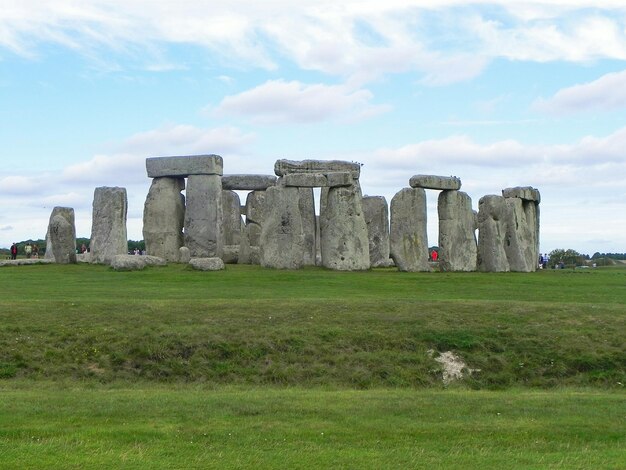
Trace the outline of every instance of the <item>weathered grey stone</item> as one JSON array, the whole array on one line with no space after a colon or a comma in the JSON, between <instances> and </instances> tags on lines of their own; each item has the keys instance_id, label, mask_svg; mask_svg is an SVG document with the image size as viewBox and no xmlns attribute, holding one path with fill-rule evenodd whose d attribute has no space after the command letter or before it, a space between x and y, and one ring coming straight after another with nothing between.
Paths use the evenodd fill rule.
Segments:
<instances>
[{"instance_id":1,"label":"weathered grey stone","mask_svg":"<svg viewBox=\"0 0 626 470\"><path fill-rule=\"evenodd\" d=\"M316 263L316 219L315 208L314 193L312 188L299 188L299 205L302 222L302 225L304 237L304 247L303 264L306 266L314 266Z\"/></svg>"},{"instance_id":2,"label":"weathered grey stone","mask_svg":"<svg viewBox=\"0 0 626 470\"><path fill-rule=\"evenodd\" d=\"M364 217L368 230L370 266L375 267L384 267L389 266L389 224L388 205L386 199L382 196L364 196L362 202Z\"/></svg>"},{"instance_id":3,"label":"weathered grey stone","mask_svg":"<svg viewBox=\"0 0 626 470\"><path fill-rule=\"evenodd\" d=\"M238 190L247 191L264 190L276 184L276 176L272 175L256 175L235 174L231 175L224 175L222 178L222 188L225 190Z\"/></svg>"},{"instance_id":4,"label":"weathered grey stone","mask_svg":"<svg viewBox=\"0 0 626 470\"><path fill-rule=\"evenodd\" d=\"M509 208L504 247L511 271L522 272L534 272L537 268L537 261L539 256L538 249L537 229L536 225L537 219L535 210L536 206L534 202L517 198L505 198L505 201Z\"/></svg>"},{"instance_id":5,"label":"weathered grey stone","mask_svg":"<svg viewBox=\"0 0 626 470\"><path fill-rule=\"evenodd\" d=\"M407 271L407 272L430 271L427 234L427 218L425 189L419 188L402 188L392 199L390 206L390 255L399 271Z\"/></svg>"},{"instance_id":6,"label":"weathered grey stone","mask_svg":"<svg viewBox=\"0 0 626 470\"><path fill-rule=\"evenodd\" d=\"M148 265L147 264L143 256L137 255L121 254L119 255L114 255L110 260L110 264L113 269L117 271L142 270Z\"/></svg>"},{"instance_id":7,"label":"weathered grey stone","mask_svg":"<svg viewBox=\"0 0 626 470\"><path fill-rule=\"evenodd\" d=\"M233 191L224 191L223 189L222 194L223 220L223 240L224 246L229 245L239 245L241 241L241 235L243 224L240 207L240 199L238 194Z\"/></svg>"},{"instance_id":8,"label":"weathered grey stone","mask_svg":"<svg viewBox=\"0 0 626 470\"><path fill-rule=\"evenodd\" d=\"M144 205L143 222L143 235L146 247L146 252L150 255L158 256L172 262L177 262L179 258L179 250L183 243L183 229L185 210L185 204L184 197L181 193L185 186L184 178L161 177L153 179Z\"/></svg>"},{"instance_id":9,"label":"weathered grey stone","mask_svg":"<svg viewBox=\"0 0 626 470\"><path fill-rule=\"evenodd\" d=\"M237 264L239 256L240 248L240 244L236 245L224 245L222 257L221 257L225 264Z\"/></svg>"},{"instance_id":10,"label":"weathered grey stone","mask_svg":"<svg viewBox=\"0 0 626 470\"><path fill-rule=\"evenodd\" d=\"M73 209L71 209L71 219L66 218L65 214L57 214L51 217L49 224L49 231L51 244L55 262L61 264L71 264L76 263L76 240Z\"/></svg>"},{"instance_id":11,"label":"weathered grey stone","mask_svg":"<svg viewBox=\"0 0 626 470\"><path fill-rule=\"evenodd\" d=\"M52 259L36 258L32 258L28 259L28 258L23 259L19 258L14 260L10 259L4 260L0 260L0 267L5 266L16 266L25 265L46 264L51 264L55 261Z\"/></svg>"},{"instance_id":12,"label":"weathered grey stone","mask_svg":"<svg viewBox=\"0 0 626 470\"><path fill-rule=\"evenodd\" d=\"M179 255L178 262L184 264L190 263L189 262L191 258L191 254L189 248L185 246L181 246L179 250Z\"/></svg>"},{"instance_id":13,"label":"weathered grey stone","mask_svg":"<svg viewBox=\"0 0 626 470\"><path fill-rule=\"evenodd\" d=\"M415 188L419 188L439 190L459 190L461 187L461 182L460 178L451 176L450 177L431 175L415 175L410 178L409 183L410 187Z\"/></svg>"},{"instance_id":14,"label":"weathered grey stone","mask_svg":"<svg viewBox=\"0 0 626 470\"><path fill-rule=\"evenodd\" d=\"M266 191L252 191L247 196L245 210L246 220L246 224L253 223L261 225L264 219L265 209L265 203Z\"/></svg>"},{"instance_id":15,"label":"weathered grey stone","mask_svg":"<svg viewBox=\"0 0 626 470\"><path fill-rule=\"evenodd\" d=\"M125 188L117 187L99 187L95 189L92 216L92 228L90 246L92 263L100 263L109 264L113 257L120 254L127 254L128 247L126 221L127 215L127 194Z\"/></svg>"},{"instance_id":16,"label":"weathered grey stone","mask_svg":"<svg viewBox=\"0 0 626 470\"><path fill-rule=\"evenodd\" d=\"M478 261L477 266L479 271L488 272L508 272L510 269L506 253L504 246L506 237L507 227L507 220L510 220L510 208L506 203L504 197L495 195L488 195L483 197L479 200L478 223L479 228L478 245Z\"/></svg>"},{"instance_id":17,"label":"weathered grey stone","mask_svg":"<svg viewBox=\"0 0 626 470\"><path fill-rule=\"evenodd\" d=\"M75 225L74 209L67 207L60 207L58 206L53 208L49 219L49 223L55 216L60 215L66 219L70 225ZM43 258L50 261L55 261L55 257L51 238L50 237L50 223L47 228L46 237L46 249ZM76 248L74 247L74 253Z\"/></svg>"},{"instance_id":18,"label":"weathered grey stone","mask_svg":"<svg viewBox=\"0 0 626 470\"><path fill-rule=\"evenodd\" d=\"M91 254L90 252L86 252L84 253L77 253L76 256L77 263L91 263Z\"/></svg>"},{"instance_id":19,"label":"weathered grey stone","mask_svg":"<svg viewBox=\"0 0 626 470\"><path fill-rule=\"evenodd\" d=\"M161 257L149 255L136 255L134 256L139 256L143 258L146 265L149 266L166 266L168 261Z\"/></svg>"},{"instance_id":20,"label":"weathered grey stone","mask_svg":"<svg viewBox=\"0 0 626 470\"><path fill-rule=\"evenodd\" d=\"M298 188L276 186L267 189L265 205L266 209L265 218L261 227L260 248L260 261L262 266L281 269L297 269L303 266L304 252L304 235L299 204L299 193Z\"/></svg>"},{"instance_id":21,"label":"weathered grey stone","mask_svg":"<svg viewBox=\"0 0 626 470\"><path fill-rule=\"evenodd\" d=\"M224 263L222 259L218 257L204 257L202 258L191 258L189 264L195 269L203 271L216 271L223 270L225 267Z\"/></svg>"},{"instance_id":22,"label":"weathered grey stone","mask_svg":"<svg viewBox=\"0 0 626 470\"><path fill-rule=\"evenodd\" d=\"M477 243L475 233L475 217L470 197L464 192L453 190L449 191L443 191L439 194L438 203L439 231L439 266L441 271L475 271L477 266Z\"/></svg>"},{"instance_id":23,"label":"weathered grey stone","mask_svg":"<svg viewBox=\"0 0 626 470\"><path fill-rule=\"evenodd\" d=\"M337 270L365 270L370 268L368 233L362 207L362 195L359 186L355 184L349 187L333 187L328 190L326 205L324 211L320 213L320 236L322 265L327 268Z\"/></svg>"},{"instance_id":24,"label":"weathered grey stone","mask_svg":"<svg viewBox=\"0 0 626 470\"><path fill-rule=\"evenodd\" d=\"M288 186L311 188L318 187L330 187L349 186L353 184L352 174L349 172L329 172L328 174L316 173L290 173L281 178L281 184Z\"/></svg>"},{"instance_id":25,"label":"weathered grey stone","mask_svg":"<svg viewBox=\"0 0 626 470\"><path fill-rule=\"evenodd\" d=\"M223 161L221 156L215 155L195 155L193 156L152 157L146 159L146 166L148 177L154 178L159 177L186 177L190 175L223 175Z\"/></svg>"},{"instance_id":26,"label":"weathered grey stone","mask_svg":"<svg viewBox=\"0 0 626 470\"><path fill-rule=\"evenodd\" d=\"M192 258L221 257L223 248L223 217L222 198L221 177L217 175L190 175L187 181L187 203L185 213L184 244L189 248Z\"/></svg>"},{"instance_id":27,"label":"weathered grey stone","mask_svg":"<svg viewBox=\"0 0 626 470\"><path fill-rule=\"evenodd\" d=\"M330 172L349 172L353 179L358 179L360 175L360 169L361 165L358 163L335 160L324 161L320 160L304 160L300 161L286 160L276 160L274 168L276 176L284 176L291 173L311 173L326 174Z\"/></svg>"},{"instance_id":28,"label":"weathered grey stone","mask_svg":"<svg viewBox=\"0 0 626 470\"><path fill-rule=\"evenodd\" d=\"M531 201L539 204L541 199L539 190L532 187L513 187L511 188L507 188L502 190L503 197L508 198L518 198L522 199L526 201Z\"/></svg>"}]
</instances>

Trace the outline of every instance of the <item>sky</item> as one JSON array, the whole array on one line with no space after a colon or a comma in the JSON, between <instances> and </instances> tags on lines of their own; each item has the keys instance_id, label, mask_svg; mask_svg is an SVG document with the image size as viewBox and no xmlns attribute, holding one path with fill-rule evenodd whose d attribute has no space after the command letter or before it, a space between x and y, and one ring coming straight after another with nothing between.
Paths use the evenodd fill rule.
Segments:
<instances>
[{"instance_id":1,"label":"sky","mask_svg":"<svg viewBox=\"0 0 626 470\"><path fill-rule=\"evenodd\" d=\"M90 237L94 188L101 186L125 186L128 196L128 238L141 240L143 206L150 183L145 167L146 157L179 155L216 154L223 156L225 174L272 174L276 159L337 159L360 162L363 194L385 196L388 202L416 173L459 177L476 210L480 197L514 186L533 186L541 191L541 252L568 247L583 253L626 252L626 3L622 0L489 1L357 0L232 0L226 1L170 0L0 0L0 248L21 240L45 238L50 213L56 205L75 209L77 237ZM427 191L429 245L437 245L437 191Z\"/></svg>"}]
</instances>

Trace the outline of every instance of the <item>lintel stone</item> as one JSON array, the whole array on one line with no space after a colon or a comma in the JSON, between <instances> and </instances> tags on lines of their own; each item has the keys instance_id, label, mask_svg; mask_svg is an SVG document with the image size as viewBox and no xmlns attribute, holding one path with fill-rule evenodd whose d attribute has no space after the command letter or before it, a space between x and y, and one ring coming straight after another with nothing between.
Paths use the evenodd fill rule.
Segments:
<instances>
[{"instance_id":1,"label":"lintel stone","mask_svg":"<svg viewBox=\"0 0 626 470\"><path fill-rule=\"evenodd\" d=\"M515 187L503 189L502 192L503 197L508 198L519 198L523 200L535 202L540 204L540 195L539 190L529 186L525 187Z\"/></svg>"},{"instance_id":2,"label":"lintel stone","mask_svg":"<svg viewBox=\"0 0 626 470\"><path fill-rule=\"evenodd\" d=\"M332 172L350 172L353 179L359 179L361 164L352 162L336 160L307 160L297 161L281 159L275 162L274 171L277 176L284 176L293 173L320 173L325 175Z\"/></svg>"},{"instance_id":3,"label":"lintel stone","mask_svg":"<svg viewBox=\"0 0 626 470\"><path fill-rule=\"evenodd\" d=\"M353 184L353 179L350 172L330 172L326 174L318 173L290 173L281 178L284 186L301 187L308 187L312 188L317 187L332 187L349 186Z\"/></svg>"},{"instance_id":4,"label":"lintel stone","mask_svg":"<svg viewBox=\"0 0 626 470\"><path fill-rule=\"evenodd\" d=\"M237 174L225 175L222 178L222 188L225 190L238 190L245 191L264 190L276 184L276 176L273 175Z\"/></svg>"},{"instance_id":5,"label":"lintel stone","mask_svg":"<svg viewBox=\"0 0 626 470\"><path fill-rule=\"evenodd\" d=\"M146 159L146 166L148 177L152 178L169 176L170 177L186 177L190 175L223 175L223 161L221 156L217 155L195 155L193 156L151 157Z\"/></svg>"},{"instance_id":6,"label":"lintel stone","mask_svg":"<svg viewBox=\"0 0 626 470\"><path fill-rule=\"evenodd\" d=\"M409 183L410 187L415 188L420 188L438 190L459 190L461 187L461 179L457 177L449 176L451 177L431 175L415 175L410 178Z\"/></svg>"}]
</instances>

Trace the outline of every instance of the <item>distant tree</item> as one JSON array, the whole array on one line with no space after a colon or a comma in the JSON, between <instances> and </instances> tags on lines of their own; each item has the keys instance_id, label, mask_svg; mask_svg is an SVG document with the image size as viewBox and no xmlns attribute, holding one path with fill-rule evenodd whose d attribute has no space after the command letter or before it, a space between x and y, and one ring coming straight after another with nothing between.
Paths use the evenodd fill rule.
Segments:
<instances>
[{"instance_id":1,"label":"distant tree","mask_svg":"<svg viewBox=\"0 0 626 470\"><path fill-rule=\"evenodd\" d=\"M584 260L584 256L579 253L575 250L571 249L555 249L549 253L550 261L550 265L553 266L563 263L567 267L572 267L577 266L583 264Z\"/></svg>"}]
</instances>

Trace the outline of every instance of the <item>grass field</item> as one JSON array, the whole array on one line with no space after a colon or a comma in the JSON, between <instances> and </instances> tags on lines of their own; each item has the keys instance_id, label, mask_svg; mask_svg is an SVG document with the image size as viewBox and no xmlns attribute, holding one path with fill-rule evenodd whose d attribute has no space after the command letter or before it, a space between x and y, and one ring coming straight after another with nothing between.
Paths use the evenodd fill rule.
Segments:
<instances>
[{"instance_id":1,"label":"grass field","mask_svg":"<svg viewBox=\"0 0 626 470\"><path fill-rule=\"evenodd\" d=\"M115 272L104 266L76 265L1 267L2 297L0 307L0 468L423 468L626 468L626 269L548 270L532 274L432 273L402 273L385 269L359 273L340 273L314 268L297 271L272 271L253 266L228 266L224 272L204 273L177 265L134 272ZM464 379L444 386L438 354L451 350L467 364Z\"/></svg>"}]
</instances>

